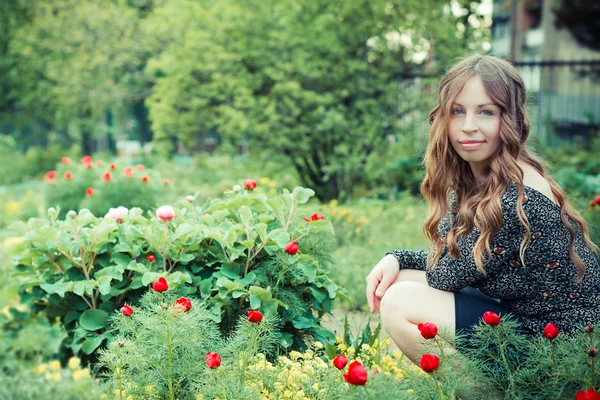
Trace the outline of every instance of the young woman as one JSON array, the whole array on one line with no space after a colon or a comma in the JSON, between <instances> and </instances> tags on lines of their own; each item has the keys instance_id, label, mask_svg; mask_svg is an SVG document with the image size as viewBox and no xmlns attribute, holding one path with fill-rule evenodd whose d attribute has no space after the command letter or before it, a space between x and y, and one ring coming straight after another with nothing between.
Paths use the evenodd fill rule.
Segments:
<instances>
[{"instance_id":1,"label":"young woman","mask_svg":"<svg viewBox=\"0 0 600 400\"><path fill-rule=\"evenodd\" d=\"M423 230L430 243L430 251L396 250L388 252L367 277L367 298L371 313L376 309L380 312L384 329L411 360L416 361L421 352L421 338L416 324L431 322L452 332L469 332L486 310L516 315L526 333L541 334L548 323L553 322L565 335L573 335L591 323L600 323L600 267L592 252L600 250L589 238L586 222L569 203L564 192L555 181L546 174L541 162L525 148L529 132L529 120L525 111L526 91L521 77L511 64L497 57L475 55L458 62L441 80L436 107L429 113L430 137L425 157L426 175L420 190L431 209Z\"/></svg>"}]
</instances>

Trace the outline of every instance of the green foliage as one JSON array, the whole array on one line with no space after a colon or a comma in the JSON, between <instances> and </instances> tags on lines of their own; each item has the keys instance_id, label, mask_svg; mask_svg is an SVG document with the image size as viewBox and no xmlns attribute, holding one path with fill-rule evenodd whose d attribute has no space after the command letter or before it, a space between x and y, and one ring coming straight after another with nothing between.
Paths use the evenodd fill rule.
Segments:
<instances>
[{"instance_id":1,"label":"green foliage","mask_svg":"<svg viewBox=\"0 0 600 400\"><path fill-rule=\"evenodd\" d=\"M84 208L88 209L95 215L103 215L116 205L129 208L138 207L147 210L157 207L160 201L165 197L168 187L158 171L147 169L141 164L135 166L126 166L119 162L111 163L100 160L94 160L93 162L60 164L56 167L56 179L47 179L46 194L46 202L49 207L60 208L59 216L63 219L68 211L73 210L77 211ZM85 193L88 188L94 189L92 195ZM66 173L71 174L71 178L67 180ZM105 179L106 174L110 174L110 180ZM128 176L126 170L130 171ZM143 182L145 176L147 181Z\"/></svg>"},{"instance_id":2,"label":"green foliage","mask_svg":"<svg viewBox=\"0 0 600 400\"><path fill-rule=\"evenodd\" d=\"M297 216L300 205L305 204L314 194L313 190L297 187L291 193L286 189L280 195L268 197L258 191L227 191L223 198L211 199L199 207L183 199L172 221L163 221L150 213L145 217L141 209L135 208L122 217L122 224L111 218L97 218L89 210L69 211L65 220L59 219L57 209L48 210L49 219L30 219L27 223L16 222L9 228L24 239L16 249L12 279L20 284L22 300L36 310L44 310L49 317L59 317L70 335L64 345L74 353L92 354L105 340L112 340L114 333L107 329L108 315L126 303L134 304L147 286L163 275L178 294L197 295L204 301L225 334L233 329L239 316L245 314L250 308L281 317L281 328L276 334L281 348L306 348L305 341L311 339L326 340L332 334L320 325L320 317L331 311L333 299L346 295L328 276L327 269L334 244L332 227L329 221L321 220L308 223ZM300 251L293 256L283 250L290 241L297 241ZM147 255L154 255L156 263L147 259Z\"/></svg>"}]
</instances>

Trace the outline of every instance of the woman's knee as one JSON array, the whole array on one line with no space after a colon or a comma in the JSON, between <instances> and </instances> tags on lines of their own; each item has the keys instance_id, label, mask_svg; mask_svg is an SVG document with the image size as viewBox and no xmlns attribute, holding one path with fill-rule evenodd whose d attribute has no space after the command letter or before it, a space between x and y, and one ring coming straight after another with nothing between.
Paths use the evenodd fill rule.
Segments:
<instances>
[{"instance_id":1,"label":"woman's knee","mask_svg":"<svg viewBox=\"0 0 600 400\"><path fill-rule=\"evenodd\" d=\"M390 286L386 291L381 300L380 307L380 313L383 327L396 323L405 321L409 311L413 308L418 306L418 302L414 300L419 298L418 294L422 284L414 281L399 281Z\"/></svg>"}]
</instances>

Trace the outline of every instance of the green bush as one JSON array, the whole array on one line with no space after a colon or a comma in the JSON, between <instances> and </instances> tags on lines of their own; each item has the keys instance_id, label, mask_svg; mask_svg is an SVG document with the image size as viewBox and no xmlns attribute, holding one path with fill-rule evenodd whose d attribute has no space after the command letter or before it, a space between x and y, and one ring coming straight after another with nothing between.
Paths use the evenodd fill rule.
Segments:
<instances>
[{"instance_id":1,"label":"green bush","mask_svg":"<svg viewBox=\"0 0 600 400\"><path fill-rule=\"evenodd\" d=\"M60 208L62 219L70 209L76 211L86 208L96 215L103 215L108 212L110 208L117 206L123 206L128 208L137 207L147 210L156 207L164 196L168 187L169 181L162 178L158 171L146 169L141 163L135 166L128 166L118 162L111 163L100 160L93 161L90 156L85 156L80 163L76 163L67 158L62 157L62 161L55 170L46 173L47 206Z\"/></svg>"},{"instance_id":2,"label":"green bush","mask_svg":"<svg viewBox=\"0 0 600 400\"><path fill-rule=\"evenodd\" d=\"M162 276L182 295L197 295L204 300L224 334L233 329L239 315L245 314L250 308L281 316L281 326L277 336L280 347L298 349L306 347L305 341L314 337L324 340L333 334L320 325L320 318L331 310L333 299L345 294L328 276L326 269L331 262L330 255L335 244L331 222L324 220L305 222L298 214L299 206L306 203L314 194L313 190L296 187L292 193L285 189L280 195L269 197L259 191L229 191L221 198L210 200L198 208L190 200L182 200L172 220L164 220L149 212L146 217L138 207L125 212L118 220L109 216L98 218L85 208L79 212L69 211L65 220L58 219L58 210L48 209L49 219L31 219L26 223L17 221L9 228L23 238L23 242L16 246L12 279L20 284L22 300L36 311L45 311L49 318L59 317L70 335L64 345L74 353L92 354L105 340L114 338L114 333L107 328L109 314L126 303L135 304L144 289ZM297 253L283 251L294 240L300 248Z\"/></svg>"}]
</instances>

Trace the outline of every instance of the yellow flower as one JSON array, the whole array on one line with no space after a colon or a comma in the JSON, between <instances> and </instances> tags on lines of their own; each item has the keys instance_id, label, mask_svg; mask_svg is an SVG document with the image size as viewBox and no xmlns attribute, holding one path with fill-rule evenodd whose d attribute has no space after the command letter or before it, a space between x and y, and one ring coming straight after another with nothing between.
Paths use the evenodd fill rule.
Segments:
<instances>
[{"instance_id":1,"label":"yellow flower","mask_svg":"<svg viewBox=\"0 0 600 400\"><path fill-rule=\"evenodd\" d=\"M56 382L58 382L61 378L61 376L59 372L49 372L45 374L45 378L48 380L52 380Z\"/></svg>"},{"instance_id":2,"label":"yellow flower","mask_svg":"<svg viewBox=\"0 0 600 400\"><path fill-rule=\"evenodd\" d=\"M360 227L356 227L355 229L355 233L360 233L361 232L361 228Z\"/></svg>"},{"instance_id":3,"label":"yellow flower","mask_svg":"<svg viewBox=\"0 0 600 400\"><path fill-rule=\"evenodd\" d=\"M324 348L323 344L321 342L317 341L316 343L315 341L313 347L316 349L320 349Z\"/></svg>"},{"instance_id":4,"label":"yellow flower","mask_svg":"<svg viewBox=\"0 0 600 400\"><path fill-rule=\"evenodd\" d=\"M69 359L68 364L69 369L74 370L78 369L80 365L80 359L76 357L73 357Z\"/></svg>"},{"instance_id":5,"label":"yellow flower","mask_svg":"<svg viewBox=\"0 0 600 400\"><path fill-rule=\"evenodd\" d=\"M39 374L43 374L46 371L47 365L43 363L39 365L34 369L34 373L35 372Z\"/></svg>"},{"instance_id":6,"label":"yellow flower","mask_svg":"<svg viewBox=\"0 0 600 400\"><path fill-rule=\"evenodd\" d=\"M407 392L409 394L413 394L414 390L412 389L408 389Z\"/></svg>"},{"instance_id":7,"label":"yellow flower","mask_svg":"<svg viewBox=\"0 0 600 400\"><path fill-rule=\"evenodd\" d=\"M400 350L398 350L394 353L394 357L398 359L400 359L402 356L402 354Z\"/></svg>"},{"instance_id":8,"label":"yellow flower","mask_svg":"<svg viewBox=\"0 0 600 400\"><path fill-rule=\"evenodd\" d=\"M55 371L55 372L60 370L61 369L61 365L59 361L58 360L54 360L50 362L49 362L48 366L51 370Z\"/></svg>"},{"instance_id":9,"label":"yellow flower","mask_svg":"<svg viewBox=\"0 0 600 400\"><path fill-rule=\"evenodd\" d=\"M145 391L150 394L156 392L156 391L153 385L149 385L145 387Z\"/></svg>"},{"instance_id":10,"label":"yellow flower","mask_svg":"<svg viewBox=\"0 0 600 400\"><path fill-rule=\"evenodd\" d=\"M76 381L86 378L90 378L90 372L88 368L84 369L73 372L73 379Z\"/></svg>"},{"instance_id":11,"label":"yellow flower","mask_svg":"<svg viewBox=\"0 0 600 400\"><path fill-rule=\"evenodd\" d=\"M351 215L349 215L347 219L348 222L352 222L354 221L354 217Z\"/></svg>"},{"instance_id":12,"label":"yellow flower","mask_svg":"<svg viewBox=\"0 0 600 400\"><path fill-rule=\"evenodd\" d=\"M355 353L355 349L352 347L348 347L347 351L349 355L353 355Z\"/></svg>"},{"instance_id":13,"label":"yellow flower","mask_svg":"<svg viewBox=\"0 0 600 400\"><path fill-rule=\"evenodd\" d=\"M343 217L349 214L349 211L346 209L342 209L344 210L341 210L339 214L340 214L341 217Z\"/></svg>"},{"instance_id":14,"label":"yellow flower","mask_svg":"<svg viewBox=\"0 0 600 400\"><path fill-rule=\"evenodd\" d=\"M338 347L337 345L339 351L344 352L347 348L347 347L344 343L340 343L339 345L338 343Z\"/></svg>"},{"instance_id":15,"label":"yellow flower","mask_svg":"<svg viewBox=\"0 0 600 400\"><path fill-rule=\"evenodd\" d=\"M340 343L344 342L344 339L342 337L338 336L336 336L336 343Z\"/></svg>"},{"instance_id":16,"label":"yellow flower","mask_svg":"<svg viewBox=\"0 0 600 400\"><path fill-rule=\"evenodd\" d=\"M338 204L338 200L336 199L332 199L331 201L330 199L329 205L332 207L336 207Z\"/></svg>"},{"instance_id":17,"label":"yellow flower","mask_svg":"<svg viewBox=\"0 0 600 400\"><path fill-rule=\"evenodd\" d=\"M318 383L314 383L312 386L312 388L314 391L318 391L319 389Z\"/></svg>"},{"instance_id":18,"label":"yellow flower","mask_svg":"<svg viewBox=\"0 0 600 400\"><path fill-rule=\"evenodd\" d=\"M372 348L367 344L365 343L361 345L361 350L365 352L367 352Z\"/></svg>"}]
</instances>

